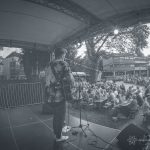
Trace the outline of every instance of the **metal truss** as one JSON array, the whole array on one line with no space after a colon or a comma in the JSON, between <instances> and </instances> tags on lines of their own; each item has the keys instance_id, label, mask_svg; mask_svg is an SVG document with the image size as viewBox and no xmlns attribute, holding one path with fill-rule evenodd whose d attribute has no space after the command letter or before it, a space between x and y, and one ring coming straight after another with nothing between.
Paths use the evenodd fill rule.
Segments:
<instances>
[{"instance_id":1,"label":"metal truss","mask_svg":"<svg viewBox=\"0 0 150 150\"><path fill-rule=\"evenodd\" d=\"M91 37L98 35L100 33L105 33L112 32L114 28L114 27L125 28L132 26L139 23L139 22L146 23L150 21L150 10L149 8L147 9L143 9L139 11L133 11L121 14L116 15L106 19L107 20L100 21L96 24L85 28L80 31L76 32L73 36L70 37L65 39L59 43L56 43L60 45L67 46L69 44L73 43L77 43L81 41L85 40Z\"/></svg>"},{"instance_id":2,"label":"metal truss","mask_svg":"<svg viewBox=\"0 0 150 150\"><path fill-rule=\"evenodd\" d=\"M37 4L50 8L54 9L58 11L68 15L87 24L88 25L92 25L98 23L100 21L99 18L89 12L79 5L70 0L23 0L26 1L31 2Z\"/></svg>"}]
</instances>

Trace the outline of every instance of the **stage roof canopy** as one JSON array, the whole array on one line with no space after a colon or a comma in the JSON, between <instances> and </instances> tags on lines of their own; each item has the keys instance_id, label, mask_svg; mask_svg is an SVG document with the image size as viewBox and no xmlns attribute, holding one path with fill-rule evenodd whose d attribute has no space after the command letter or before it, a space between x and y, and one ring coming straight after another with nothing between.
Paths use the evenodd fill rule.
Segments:
<instances>
[{"instance_id":1,"label":"stage roof canopy","mask_svg":"<svg viewBox=\"0 0 150 150\"><path fill-rule=\"evenodd\" d=\"M141 22L146 23L150 22L150 0L0 0L0 46L20 47L33 48L43 50L50 50L53 46L60 45L64 45L76 40L81 40L99 32L100 32L104 29L111 30L116 27L121 27L130 26L137 23Z\"/></svg>"}]
</instances>

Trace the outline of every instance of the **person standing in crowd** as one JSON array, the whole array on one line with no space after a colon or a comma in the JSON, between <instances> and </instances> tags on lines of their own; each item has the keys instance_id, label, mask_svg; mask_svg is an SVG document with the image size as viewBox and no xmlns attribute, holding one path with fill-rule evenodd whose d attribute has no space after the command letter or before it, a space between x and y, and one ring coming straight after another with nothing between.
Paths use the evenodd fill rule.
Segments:
<instances>
[{"instance_id":1,"label":"person standing in crowd","mask_svg":"<svg viewBox=\"0 0 150 150\"><path fill-rule=\"evenodd\" d=\"M46 78L46 97L51 106L53 114L53 128L56 141L57 142L61 142L66 140L70 137L66 136L62 136L62 130L64 123L65 119L66 105L66 96L69 92L66 87L68 86L70 88L71 88L70 86L73 86L74 82L74 79L69 66L68 65L66 61L64 61L66 53L66 50L64 49L59 48L55 49L55 60L52 61L49 66L47 70L48 72ZM68 84L68 85L66 84L67 82Z\"/></svg>"}]
</instances>

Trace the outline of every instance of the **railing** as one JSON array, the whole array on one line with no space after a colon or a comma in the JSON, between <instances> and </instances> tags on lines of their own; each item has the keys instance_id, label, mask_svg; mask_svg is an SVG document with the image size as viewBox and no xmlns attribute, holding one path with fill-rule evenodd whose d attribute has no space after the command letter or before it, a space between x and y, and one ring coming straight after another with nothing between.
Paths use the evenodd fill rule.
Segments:
<instances>
[{"instance_id":1,"label":"railing","mask_svg":"<svg viewBox=\"0 0 150 150\"><path fill-rule=\"evenodd\" d=\"M44 99L43 87L41 83L39 82L35 82L37 83L12 83L1 86L0 87L0 107L2 108L17 107L27 105L29 105L43 103Z\"/></svg>"}]
</instances>

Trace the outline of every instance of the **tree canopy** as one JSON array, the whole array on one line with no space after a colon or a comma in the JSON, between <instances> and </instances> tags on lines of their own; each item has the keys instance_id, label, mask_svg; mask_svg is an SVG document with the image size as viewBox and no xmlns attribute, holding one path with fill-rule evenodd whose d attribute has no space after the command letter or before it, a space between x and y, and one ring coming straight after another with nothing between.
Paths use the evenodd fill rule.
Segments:
<instances>
[{"instance_id":1,"label":"tree canopy","mask_svg":"<svg viewBox=\"0 0 150 150\"><path fill-rule=\"evenodd\" d=\"M114 34L113 31L106 33L101 33L96 36L92 37L89 37L86 41L85 39L86 51L86 56L82 62L90 68L93 68L85 70L91 75L92 79L93 83L94 82L96 78L99 71L100 70L102 70L102 58L109 57L110 54L115 53L129 53L133 54L137 56L143 56L142 50L147 47L148 43L147 39L148 39L150 33L149 26L144 24L142 24L140 23L133 26L132 27L119 29L119 33L118 34Z\"/></svg>"}]
</instances>

